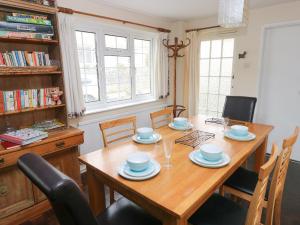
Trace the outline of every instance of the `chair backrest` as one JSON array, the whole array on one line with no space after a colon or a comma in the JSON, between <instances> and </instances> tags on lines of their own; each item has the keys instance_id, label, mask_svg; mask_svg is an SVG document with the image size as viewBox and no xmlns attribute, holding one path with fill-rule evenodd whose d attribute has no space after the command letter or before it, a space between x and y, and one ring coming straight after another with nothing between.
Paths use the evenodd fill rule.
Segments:
<instances>
[{"instance_id":1,"label":"chair backrest","mask_svg":"<svg viewBox=\"0 0 300 225\"><path fill-rule=\"evenodd\" d=\"M281 202L284 189L285 182L289 164L294 144L295 144L299 135L300 130L297 126L293 134L289 138L285 139L284 138L283 145L282 144L283 149L278 158L272 179L268 200L266 219L266 225L271 225L273 224L274 214L275 204L278 204L278 207L281 207ZM280 218L280 216L279 216L275 218Z\"/></svg>"},{"instance_id":2,"label":"chair backrest","mask_svg":"<svg viewBox=\"0 0 300 225\"><path fill-rule=\"evenodd\" d=\"M226 96L222 117L240 121L252 122L253 120L257 98L252 97L238 96Z\"/></svg>"},{"instance_id":3,"label":"chair backrest","mask_svg":"<svg viewBox=\"0 0 300 225\"><path fill-rule=\"evenodd\" d=\"M261 219L264 202L266 190L271 172L273 171L276 161L278 149L277 145L273 145L271 155L268 161L262 166L261 167L259 172L258 181L252 198L251 201L247 215L246 221L245 225L261 225Z\"/></svg>"},{"instance_id":4,"label":"chair backrest","mask_svg":"<svg viewBox=\"0 0 300 225\"><path fill-rule=\"evenodd\" d=\"M102 133L104 144L105 147L114 142L120 141L121 140L126 139L132 136L136 133L136 116L132 116L124 118L108 121L106 121L99 124L100 129Z\"/></svg>"},{"instance_id":5,"label":"chair backrest","mask_svg":"<svg viewBox=\"0 0 300 225\"><path fill-rule=\"evenodd\" d=\"M173 117L173 109L172 107L168 107L168 108L155 112L150 113L150 116L152 124L152 128L154 129L167 125L172 121Z\"/></svg>"},{"instance_id":6,"label":"chair backrest","mask_svg":"<svg viewBox=\"0 0 300 225\"><path fill-rule=\"evenodd\" d=\"M98 225L95 217L94 217L86 199L76 183L70 178L59 171L45 160L41 157L37 155L32 153L28 153L19 158L17 164L20 169L42 192L46 195L52 206L57 218L61 225Z\"/></svg>"}]
</instances>

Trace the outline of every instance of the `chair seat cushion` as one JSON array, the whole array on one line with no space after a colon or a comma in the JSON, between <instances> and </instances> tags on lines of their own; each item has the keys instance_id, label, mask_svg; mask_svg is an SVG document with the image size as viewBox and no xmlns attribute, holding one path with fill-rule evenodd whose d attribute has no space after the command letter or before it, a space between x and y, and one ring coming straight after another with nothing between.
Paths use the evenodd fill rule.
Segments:
<instances>
[{"instance_id":1,"label":"chair seat cushion","mask_svg":"<svg viewBox=\"0 0 300 225\"><path fill-rule=\"evenodd\" d=\"M223 184L225 185L250 195L253 195L256 185L258 181L258 174L254 172L241 167ZM265 199L266 200L268 199L269 189L270 185L267 185L267 189Z\"/></svg>"},{"instance_id":2,"label":"chair seat cushion","mask_svg":"<svg viewBox=\"0 0 300 225\"><path fill-rule=\"evenodd\" d=\"M217 194L213 194L201 208L196 211L189 220L189 223L193 225L241 225L245 224L247 213L247 209L228 199Z\"/></svg>"},{"instance_id":3,"label":"chair seat cushion","mask_svg":"<svg viewBox=\"0 0 300 225\"><path fill-rule=\"evenodd\" d=\"M97 219L99 225L163 225L160 221L148 214L141 208L132 202L125 198L120 198L109 207L105 210L105 212L98 216Z\"/></svg>"}]
</instances>

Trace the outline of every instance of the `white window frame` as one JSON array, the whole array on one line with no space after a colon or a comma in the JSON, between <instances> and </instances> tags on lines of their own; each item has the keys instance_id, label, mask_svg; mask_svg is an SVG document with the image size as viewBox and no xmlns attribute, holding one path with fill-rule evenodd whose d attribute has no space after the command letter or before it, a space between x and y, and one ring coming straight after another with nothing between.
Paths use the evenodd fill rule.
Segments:
<instances>
[{"instance_id":1,"label":"white window frame","mask_svg":"<svg viewBox=\"0 0 300 225\"><path fill-rule=\"evenodd\" d=\"M96 37L96 53L98 72L98 85L100 89L100 101L85 103L86 109L87 107L87 112L91 111L103 111L110 108L119 108L131 105L154 101L158 100L157 99L156 86L155 82L154 69L154 60L153 62L155 39L157 34L150 32L143 31L137 30L130 28L126 28L114 25L109 26L104 24L100 22L92 22L88 20L80 18L76 18L74 24L74 33L77 31L95 33ZM114 101L110 102L106 102L105 95L106 97L106 85L104 61L104 55L121 56L129 56L131 68L130 67L131 83L131 99ZM150 79L151 93L149 94L136 95L135 77L134 44L134 39L139 39L147 41L151 41L151 47L150 51L151 57ZM127 49L110 49L105 47L105 34L119 36L128 38ZM75 46L75 47L77 51L77 46Z\"/></svg>"}]
</instances>

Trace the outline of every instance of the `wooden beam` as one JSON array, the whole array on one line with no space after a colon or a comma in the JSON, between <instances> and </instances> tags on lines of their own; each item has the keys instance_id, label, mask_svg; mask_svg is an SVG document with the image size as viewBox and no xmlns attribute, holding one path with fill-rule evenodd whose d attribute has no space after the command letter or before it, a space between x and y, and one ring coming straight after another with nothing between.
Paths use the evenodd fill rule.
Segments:
<instances>
[{"instance_id":1,"label":"wooden beam","mask_svg":"<svg viewBox=\"0 0 300 225\"><path fill-rule=\"evenodd\" d=\"M58 6L58 11L62 13L73 14L77 14L94 17L98 18L103 19L109 20L122 23L125 24L129 24L144 27L157 30L157 31L162 32L169 33L172 31L164 28L163 28L152 26L140 23L124 20L111 17L104 16L90 13L74 10L69 8L59 7Z\"/></svg>"}]
</instances>

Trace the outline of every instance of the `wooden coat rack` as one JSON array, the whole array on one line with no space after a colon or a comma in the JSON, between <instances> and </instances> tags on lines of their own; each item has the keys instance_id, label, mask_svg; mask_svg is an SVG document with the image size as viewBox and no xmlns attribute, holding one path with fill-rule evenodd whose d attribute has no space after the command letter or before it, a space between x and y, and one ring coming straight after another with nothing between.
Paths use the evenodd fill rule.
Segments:
<instances>
[{"instance_id":1,"label":"wooden coat rack","mask_svg":"<svg viewBox=\"0 0 300 225\"><path fill-rule=\"evenodd\" d=\"M176 93L177 71L177 58L185 57L183 56L185 55L180 55L179 52L180 50L185 48L190 45L191 41L191 40L187 38L187 44L183 44L185 43L182 41L179 42L179 41L177 37L175 37L174 44L169 44L169 40L168 39L164 39L163 41L163 45L173 52L169 55L167 56L170 58L174 58L174 90L173 108L173 113L174 117L176 117L180 116L181 113L187 109L183 106L179 105L177 105Z\"/></svg>"}]
</instances>

